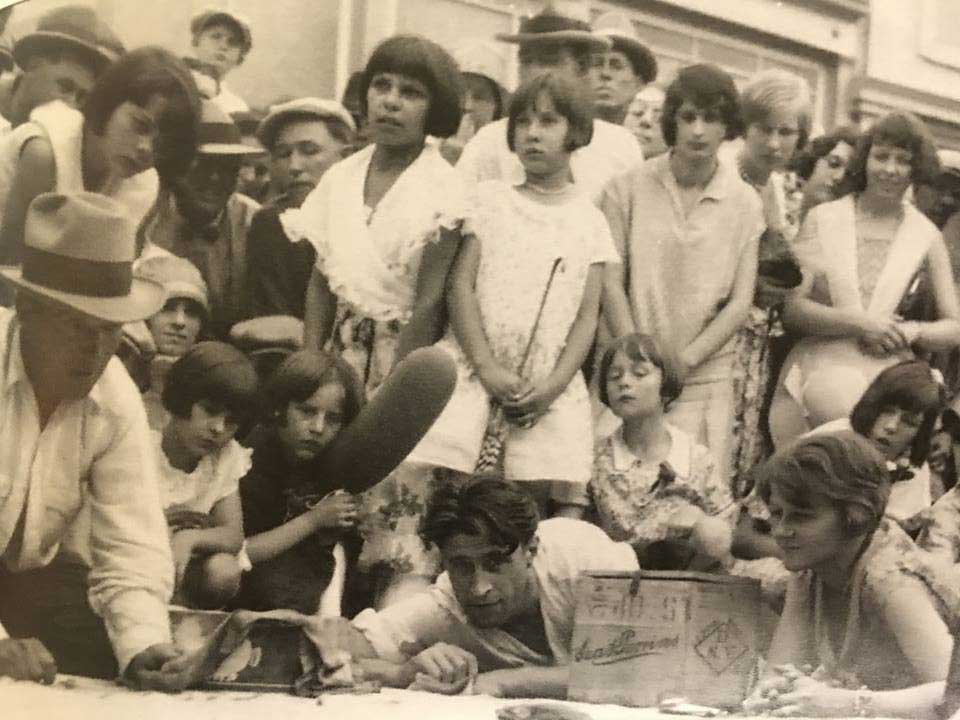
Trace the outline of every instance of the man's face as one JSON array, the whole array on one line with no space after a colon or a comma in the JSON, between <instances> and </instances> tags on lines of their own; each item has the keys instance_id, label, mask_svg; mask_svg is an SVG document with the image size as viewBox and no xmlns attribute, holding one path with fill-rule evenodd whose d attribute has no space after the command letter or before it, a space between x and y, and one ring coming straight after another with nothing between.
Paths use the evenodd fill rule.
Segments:
<instances>
[{"instance_id":1,"label":"man's face","mask_svg":"<svg viewBox=\"0 0 960 720\"><path fill-rule=\"evenodd\" d=\"M552 72L564 76L574 82L581 82L585 80L586 69L582 67L573 48L566 45L543 42L537 42L521 46L519 56L519 75L521 84L548 72Z\"/></svg>"},{"instance_id":2,"label":"man's face","mask_svg":"<svg viewBox=\"0 0 960 720\"><path fill-rule=\"evenodd\" d=\"M21 87L27 99L27 104L31 110L39 105L55 100L59 100L76 109L81 109L96 79L93 68L73 54L64 52L58 59L37 56L30 61L21 81Z\"/></svg>"},{"instance_id":3,"label":"man's face","mask_svg":"<svg viewBox=\"0 0 960 720\"><path fill-rule=\"evenodd\" d=\"M520 546L512 554L506 548L493 545L485 534L478 535L462 534L451 537L440 550L443 566L448 573L456 596L470 623L479 628L493 628L508 625L529 610L536 601L532 562L534 549L532 545Z\"/></svg>"},{"instance_id":4,"label":"man's face","mask_svg":"<svg viewBox=\"0 0 960 720\"><path fill-rule=\"evenodd\" d=\"M146 321L157 348L158 354L179 358L195 345L202 324L203 308L193 300L181 297L170 297L160 311Z\"/></svg>"},{"instance_id":5,"label":"man's face","mask_svg":"<svg viewBox=\"0 0 960 720\"><path fill-rule=\"evenodd\" d=\"M194 214L207 221L214 221L224 209L229 198L236 191L241 163L241 157L232 155L212 155L199 153L196 157L190 170L181 182L181 192L178 198L181 202L187 202L189 206L189 214Z\"/></svg>"},{"instance_id":6,"label":"man's face","mask_svg":"<svg viewBox=\"0 0 960 720\"><path fill-rule=\"evenodd\" d=\"M320 180L329 167L343 158L346 144L331 135L324 121L317 119L290 122L282 127L277 136L272 152L272 177L277 191L287 194L290 203L299 206Z\"/></svg>"},{"instance_id":7,"label":"man's face","mask_svg":"<svg viewBox=\"0 0 960 720\"><path fill-rule=\"evenodd\" d=\"M118 347L121 337L121 325L89 316L78 311L41 298L27 297L18 300L17 315L22 324L21 337L22 354L28 375L35 388L40 387L51 396L64 401L77 400L87 396L102 374Z\"/></svg>"},{"instance_id":8,"label":"man's face","mask_svg":"<svg viewBox=\"0 0 960 720\"><path fill-rule=\"evenodd\" d=\"M592 56L590 74L590 78L593 89L595 106L599 109L625 109L643 86L643 81L636 73L627 55L617 50L596 53Z\"/></svg>"}]
</instances>

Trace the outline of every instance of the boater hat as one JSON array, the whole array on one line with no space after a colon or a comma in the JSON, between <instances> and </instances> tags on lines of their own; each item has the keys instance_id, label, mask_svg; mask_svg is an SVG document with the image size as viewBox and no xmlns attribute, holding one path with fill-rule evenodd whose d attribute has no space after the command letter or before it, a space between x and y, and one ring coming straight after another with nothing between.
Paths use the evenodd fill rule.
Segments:
<instances>
[{"instance_id":1,"label":"boater hat","mask_svg":"<svg viewBox=\"0 0 960 720\"><path fill-rule=\"evenodd\" d=\"M518 34L497 34L496 38L504 42L524 44L547 41L571 43L586 45L598 51L609 49L612 44L610 39L592 33L589 25L585 22L559 15L549 7L539 14L522 20Z\"/></svg>"},{"instance_id":2,"label":"boater hat","mask_svg":"<svg viewBox=\"0 0 960 720\"><path fill-rule=\"evenodd\" d=\"M89 59L97 74L125 53L124 45L113 32L97 15L91 7L76 5L69 5L54 9L42 16L35 31L24 36L13 45L13 56L19 67L24 67L30 56L37 52L62 48L69 48L79 52Z\"/></svg>"},{"instance_id":3,"label":"boater hat","mask_svg":"<svg viewBox=\"0 0 960 720\"><path fill-rule=\"evenodd\" d=\"M646 83L652 82L656 79L658 70L657 61L647 46L640 42L631 21L627 15L617 12L608 12L598 17L593 24L593 30L595 34L608 38L613 42L613 50L625 53L638 76Z\"/></svg>"},{"instance_id":4,"label":"boater hat","mask_svg":"<svg viewBox=\"0 0 960 720\"><path fill-rule=\"evenodd\" d=\"M164 290L159 284L133 277L132 266L135 254L135 227L123 207L113 200L97 193L80 192L69 195L50 193L41 194L30 204L26 218L22 267L1 267L0 276L20 290L51 299L88 315L112 322L121 323L142 320L155 314L164 304Z\"/></svg>"},{"instance_id":5,"label":"boater hat","mask_svg":"<svg viewBox=\"0 0 960 720\"><path fill-rule=\"evenodd\" d=\"M256 147L243 143L241 133L235 122L212 101L204 99L202 103L201 119L199 127L197 152L206 155L238 156L251 155L263 155L267 151L261 147Z\"/></svg>"}]
</instances>

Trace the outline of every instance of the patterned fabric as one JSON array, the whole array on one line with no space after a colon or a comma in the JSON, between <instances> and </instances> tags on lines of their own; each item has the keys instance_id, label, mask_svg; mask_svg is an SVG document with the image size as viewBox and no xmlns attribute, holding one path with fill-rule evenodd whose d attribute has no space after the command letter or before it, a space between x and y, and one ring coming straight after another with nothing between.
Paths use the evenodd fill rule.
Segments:
<instances>
[{"instance_id":1,"label":"patterned fabric","mask_svg":"<svg viewBox=\"0 0 960 720\"><path fill-rule=\"evenodd\" d=\"M672 441L667 460L659 464L643 463L625 444L622 427L599 445L595 456L594 473L589 486L591 496L599 517L600 525L614 540L628 542L636 546L644 547L656 541L685 539L673 535L668 519L679 509L692 504L710 516L731 512L733 501L727 484L717 476L715 462L708 448L694 442L691 436L669 425L665 425Z\"/></svg>"},{"instance_id":2,"label":"patterned fabric","mask_svg":"<svg viewBox=\"0 0 960 720\"><path fill-rule=\"evenodd\" d=\"M732 470L735 481L768 456L772 451L763 417L771 382L771 367L770 346L772 339L783 335L783 329L776 310L763 308L753 305L750 310L747 320L737 335L734 366L734 420L732 458ZM794 173L772 173L764 187L754 185L763 203L766 228L761 237L759 253L760 259L772 259L793 255L791 249L799 231L800 208L802 200L802 186Z\"/></svg>"},{"instance_id":3,"label":"patterned fabric","mask_svg":"<svg viewBox=\"0 0 960 720\"><path fill-rule=\"evenodd\" d=\"M494 357L504 367L519 370L547 284L551 284L523 373L534 384L544 381L554 369L579 311L591 266L617 259L603 215L582 194L573 195L571 201L554 205L535 202L504 183L492 181L478 186L475 207L469 211L464 229L480 241L480 257L475 288L482 327ZM591 413L585 382L578 372L542 418L530 428L509 427L504 458L505 477L517 480L560 480L587 485L592 458ZM456 359L458 370L456 390L444 411L411 457L419 461L471 473L478 459L490 409L489 398L472 365L451 331L439 344ZM562 259L549 281L556 259Z\"/></svg>"},{"instance_id":4,"label":"patterned fabric","mask_svg":"<svg viewBox=\"0 0 960 720\"><path fill-rule=\"evenodd\" d=\"M956 486L937 500L928 513L928 523L922 532L917 542L920 547L934 555L951 563L960 562L960 487Z\"/></svg>"},{"instance_id":5,"label":"patterned fabric","mask_svg":"<svg viewBox=\"0 0 960 720\"><path fill-rule=\"evenodd\" d=\"M823 665L832 676L856 687L863 683L873 690L893 690L916 685L920 678L889 628L886 613L889 601L896 592L907 591L915 594L917 603L931 602L945 623L952 623L960 606L960 585L952 568L941 564L920 550L893 520L883 519L851 572L845 627L837 644L831 640L824 604L822 583L813 571L808 570L795 574L788 587L786 605L781 621L781 628L789 628L789 633L777 632L783 645L776 660L816 666ZM932 633L948 633L946 625L928 629Z\"/></svg>"}]
</instances>

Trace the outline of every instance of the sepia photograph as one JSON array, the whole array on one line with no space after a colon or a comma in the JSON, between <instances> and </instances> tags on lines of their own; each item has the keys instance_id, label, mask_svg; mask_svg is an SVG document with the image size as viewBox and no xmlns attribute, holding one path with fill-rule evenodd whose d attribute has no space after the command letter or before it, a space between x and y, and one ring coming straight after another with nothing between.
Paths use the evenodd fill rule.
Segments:
<instances>
[{"instance_id":1,"label":"sepia photograph","mask_svg":"<svg viewBox=\"0 0 960 720\"><path fill-rule=\"evenodd\" d=\"M0 720L656 720L691 717L960 720L960 390L960 0L0 0Z\"/></svg>"}]
</instances>

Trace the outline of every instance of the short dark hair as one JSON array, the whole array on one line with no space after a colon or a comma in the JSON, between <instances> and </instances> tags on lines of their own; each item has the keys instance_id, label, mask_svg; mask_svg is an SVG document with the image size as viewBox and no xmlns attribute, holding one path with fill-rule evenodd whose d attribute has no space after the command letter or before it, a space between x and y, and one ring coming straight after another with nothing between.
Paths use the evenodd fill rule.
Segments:
<instances>
[{"instance_id":1,"label":"short dark hair","mask_svg":"<svg viewBox=\"0 0 960 720\"><path fill-rule=\"evenodd\" d=\"M439 45L419 35L396 35L381 42L373 52L363 72L359 88L360 113L364 116L368 115L367 94L374 76L380 73L395 73L413 78L425 84L430 92L430 100L425 125L425 133L437 137L449 137L457 132L461 120L464 91L459 69L453 57Z\"/></svg>"},{"instance_id":2,"label":"short dark hair","mask_svg":"<svg viewBox=\"0 0 960 720\"><path fill-rule=\"evenodd\" d=\"M891 479L883 456L868 439L850 430L818 433L804 437L775 454L760 467L757 473L757 491L764 502L769 503L773 486L777 486L790 502L801 507L809 507L813 494L829 500L842 512L844 534L849 537L871 532L876 528L884 514L889 496Z\"/></svg>"},{"instance_id":3,"label":"short dark hair","mask_svg":"<svg viewBox=\"0 0 960 720\"><path fill-rule=\"evenodd\" d=\"M190 71L183 62L171 53L159 47L147 46L128 52L105 70L97 79L82 109L85 122L94 133L100 135L117 107L128 101L144 107L154 95L161 95L169 101L160 120L158 137L155 148L155 166L161 179L182 176L189 168L196 151L200 112L200 96Z\"/></svg>"},{"instance_id":4,"label":"short dark hair","mask_svg":"<svg viewBox=\"0 0 960 720\"><path fill-rule=\"evenodd\" d=\"M865 436L869 435L878 417L885 408L895 407L907 412L922 413L923 419L911 445L910 462L915 467L922 465L928 454L937 419L946 405L948 395L943 385L933 377L930 366L922 360L907 360L885 369L872 382L851 411L850 419L851 427L858 433Z\"/></svg>"},{"instance_id":5,"label":"short dark hair","mask_svg":"<svg viewBox=\"0 0 960 720\"><path fill-rule=\"evenodd\" d=\"M335 384L344 389L344 426L348 425L356 418L364 401L364 390L358 376L339 354L324 351L302 350L291 354L281 362L264 384L261 391L261 407L266 421L278 425L284 424L287 407L293 402L303 402L312 396L323 384Z\"/></svg>"},{"instance_id":6,"label":"short dark hair","mask_svg":"<svg viewBox=\"0 0 960 720\"><path fill-rule=\"evenodd\" d=\"M515 150L515 135L516 125L520 115L534 106L543 93L549 97L558 113L568 120L568 129L565 146L568 153L591 143L593 132L593 105L583 86L577 84L557 73L549 72L534 77L518 89L511 99L509 110L507 132L508 145L511 151Z\"/></svg>"},{"instance_id":7,"label":"short dark hair","mask_svg":"<svg viewBox=\"0 0 960 720\"><path fill-rule=\"evenodd\" d=\"M188 418L195 403L206 400L223 407L241 421L245 421L255 414L258 384L258 379L253 363L238 349L228 344L215 341L199 342L173 364L167 374L161 398L164 408L177 417Z\"/></svg>"},{"instance_id":8,"label":"short dark hair","mask_svg":"<svg viewBox=\"0 0 960 720\"><path fill-rule=\"evenodd\" d=\"M606 406L610 405L607 389L607 376L616 354L622 351L632 362L648 361L661 370L662 378L660 393L662 403L665 408L679 396L683 388L675 362L661 348L659 344L652 336L636 333L631 333L619 338L609 345L603 354L599 368L599 398Z\"/></svg>"},{"instance_id":9,"label":"short dark hair","mask_svg":"<svg viewBox=\"0 0 960 720\"><path fill-rule=\"evenodd\" d=\"M806 146L796 152L789 164L789 169L793 171L804 180L808 180L812 175L818 161L829 154L839 143L844 142L852 148L856 148L859 138L859 131L851 126L842 126L829 133L813 138Z\"/></svg>"},{"instance_id":10,"label":"short dark hair","mask_svg":"<svg viewBox=\"0 0 960 720\"><path fill-rule=\"evenodd\" d=\"M690 102L696 107L704 110L718 109L726 129L726 139L730 140L739 136L743 129L739 103L739 95L733 80L729 74L712 64L698 64L682 68L667 88L661 116L661 127L665 142L672 148L676 143L676 113L684 102Z\"/></svg>"},{"instance_id":11,"label":"short dark hair","mask_svg":"<svg viewBox=\"0 0 960 720\"><path fill-rule=\"evenodd\" d=\"M867 185L866 170L867 161L874 142L878 142L911 152L911 182L935 184L940 172L940 164L935 144L931 135L924 123L911 113L903 112L893 112L876 121L860 138L838 190L838 195L863 192Z\"/></svg>"},{"instance_id":12,"label":"short dark hair","mask_svg":"<svg viewBox=\"0 0 960 720\"><path fill-rule=\"evenodd\" d=\"M532 540L539 521L536 502L514 483L500 479L475 477L465 483L453 482L443 484L434 493L420 522L419 535L425 543L441 549L453 536L465 534L486 536L493 545L507 549L511 553Z\"/></svg>"}]
</instances>

